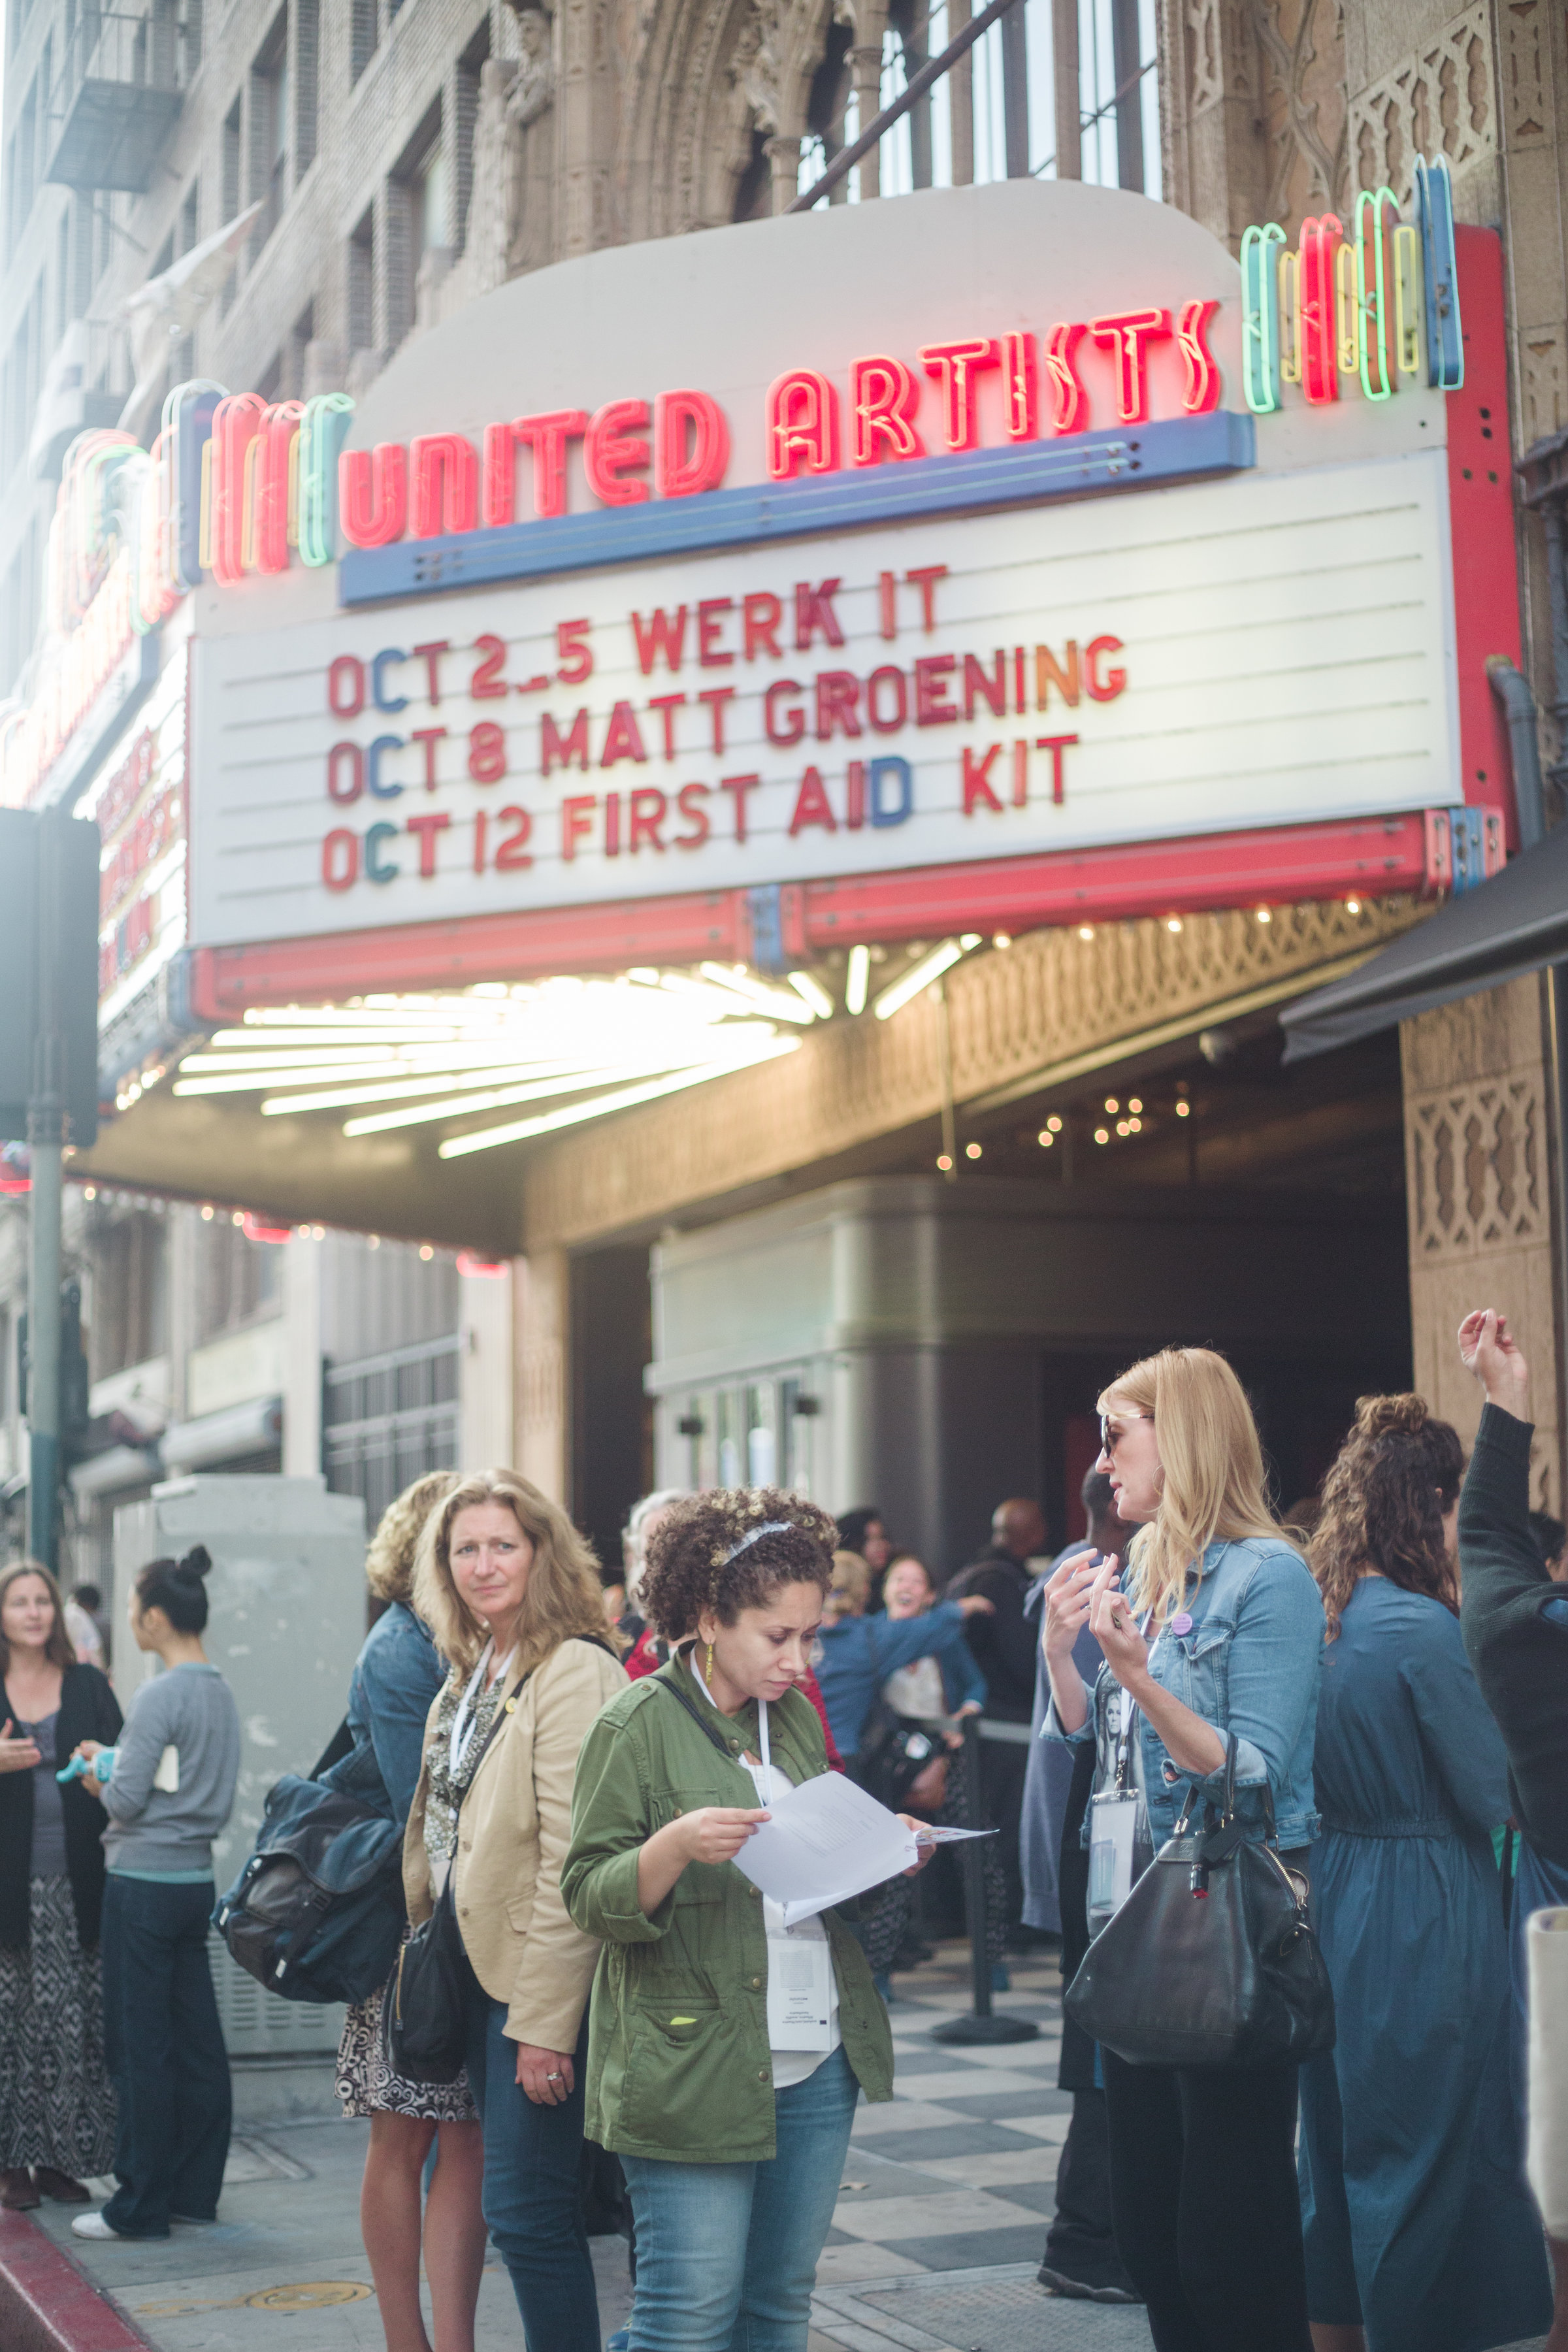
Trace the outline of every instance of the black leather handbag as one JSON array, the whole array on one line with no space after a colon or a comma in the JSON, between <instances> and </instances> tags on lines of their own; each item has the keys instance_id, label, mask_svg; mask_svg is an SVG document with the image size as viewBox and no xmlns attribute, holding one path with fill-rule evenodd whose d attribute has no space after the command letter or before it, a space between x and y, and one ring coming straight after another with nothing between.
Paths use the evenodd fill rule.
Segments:
<instances>
[{"instance_id":1,"label":"black leather handbag","mask_svg":"<svg viewBox=\"0 0 1568 2352\"><path fill-rule=\"evenodd\" d=\"M1224 1810L1205 1802L1204 1828L1188 1828L1195 1794L1191 1790L1173 1835L1090 1946L1064 1999L1064 2011L1081 2030L1131 2064L1173 2068L1246 2068L1305 2060L1334 2047L1333 1998L1327 1968L1308 1916L1309 1882L1282 1864L1276 1851L1272 1796L1264 1784L1268 1844L1248 1842L1235 1812L1236 1738L1227 1733Z\"/></svg>"},{"instance_id":2,"label":"black leather handbag","mask_svg":"<svg viewBox=\"0 0 1568 2352\"><path fill-rule=\"evenodd\" d=\"M455 1869L450 1866L430 1917L403 1941L387 1984L384 2004L384 2024L388 2059L395 2071L406 2081L426 2085L454 2083L465 2064L468 1995L473 1977L456 1914L452 1892ZM527 1678L524 1675L498 1710L453 1812L455 1864L457 1822L489 1747L515 1705Z\"/></svg>"}]
</instances>

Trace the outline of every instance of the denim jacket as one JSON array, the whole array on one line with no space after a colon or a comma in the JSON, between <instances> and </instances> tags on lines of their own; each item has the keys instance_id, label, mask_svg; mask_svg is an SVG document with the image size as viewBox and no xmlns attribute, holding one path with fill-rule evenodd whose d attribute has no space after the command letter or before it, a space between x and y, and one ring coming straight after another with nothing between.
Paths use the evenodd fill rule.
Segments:
<instances>
[{"instance_id":1,"label":"denim jacket","mask_svg":"<svg viewBox=\"0 0 1568 2352\"><path fill-rule=\"evenodd\" d=\"M1166 1630L1151 1657L1153 1680L1217 1729L1237 1734L1237 1810L1250 1839L1261 1843L1267 1833L1261 1790L1266 1780L1272 1792L1279 1847L1285 1852L1309 1844L1318 1833L1311 1765L1326 1623L1318 1588L1300 1554L1282 1541L1252 1538L1212 1543L1204 1554L1201 1577L1190 1571L1183 1611L1193 1622L1182 1634ZM1205 1780L1179 1769L1140 1709L1138 1729L1151 1828L1157 1846L1169 1837L1190 1786L1218 1801L1224 1788L1224 1767ZM1086 1685L1086 1719L1078 1733L1063 1733L1053 1704L1047 1714L1043 1735L1076 1746L1094 1739L1098 1709ZM1096 1691L1113 1679L1106 1665L1097 1680Z\"/></svg>"},{"instance_id":2,"label":"denim jacket","mask_svg":"<svg viewBox=\"0 0 1568 2352\"><path fill-rule=\"evenodd\" d=\"M388 1608L369 1631L352 1674L347 1716L353 1752L322 1777L324 1781L400 1822L406 1820L420 1776L426 1724L431 1702L446 1681L446 1668L424 1623L408 1607L398 1601Z\"/></svg>"}]
</instances>

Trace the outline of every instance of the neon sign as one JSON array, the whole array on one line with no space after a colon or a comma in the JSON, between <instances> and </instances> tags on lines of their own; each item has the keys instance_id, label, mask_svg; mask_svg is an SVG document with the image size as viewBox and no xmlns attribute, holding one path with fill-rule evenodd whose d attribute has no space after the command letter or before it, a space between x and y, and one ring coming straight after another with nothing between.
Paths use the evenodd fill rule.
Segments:
<instances>
[{"instance_id":1,"label":"neon sign","mask_svg":"<svg viewBox=\"0 0 1568 2352\"><path fill-rule=\"evenodd\" d=\"M1278 223L1248 226L1242 238L1243 389L1249 409L1261 415L1281 408L1283 384L1300 384L1308 403L1321 405L1340 398L1342 378L1358 378L1365 399L1385 402L1404 384L1453 392L1463 384L1463 340L1459 313L1451 183L1446 157L1434 162L1415 161L1414 222L1403 221L1394 192L1385 185L1358 195L1351 234L1333 213L1304 220L1294 254Z\"/></svg>"}]
</instances>

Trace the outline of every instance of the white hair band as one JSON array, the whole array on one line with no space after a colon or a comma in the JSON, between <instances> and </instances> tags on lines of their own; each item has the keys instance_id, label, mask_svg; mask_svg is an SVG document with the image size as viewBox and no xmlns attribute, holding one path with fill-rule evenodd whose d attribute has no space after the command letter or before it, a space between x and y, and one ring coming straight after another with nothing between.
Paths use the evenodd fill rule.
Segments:
<instances>
[{"instance_id":1,"label":"white hair band","mask_svg":"<svg viewBox=\"0 0 1568 2352\"><path fill-rule=\"evenodd\" d=\"M769 1533L792 1531L792 1522L768 1522L754 1528L734 1544L725 1557L721 1566L727 1566L742 1553Z\"/></svg>"}]
</instances>

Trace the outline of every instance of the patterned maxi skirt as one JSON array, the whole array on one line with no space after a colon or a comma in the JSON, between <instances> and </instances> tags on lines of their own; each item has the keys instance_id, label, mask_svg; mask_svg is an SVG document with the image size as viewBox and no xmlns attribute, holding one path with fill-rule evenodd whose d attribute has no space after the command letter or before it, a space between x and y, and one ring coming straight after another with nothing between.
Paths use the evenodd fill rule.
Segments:
<instances>
[{"instance_id":1,"label":"patterned maxi skirt","mask_svg":"<svg viewBox=\"0 0 1568 2352\"><path fill-rule=\"evenodd\" d=\"M30 1881L30 1943L26 1948L0 1947L0 2169L48 2166L79 2179L110 2172L115 2148L116 2101L104 2060L100 1953L81 1949L69 1883L64 1875Z\"/></svg>"},{"instance_id":2,"label":"patterned maxi skirt","mask_svg":"<svg viewBox=\"0 0 1568 2352\"><path fill-rule=\"evenodd\" d=\"M468 2089L466 2070L450 2084L415 2084L398 2074L392 2064L384 2027L384 1991L379 1990L349 2007L340 2044L334 2088L347 2117L366 2117L381 2111L434 2123L478 2121L478 2112Z\"/></svg>"}]
</instances>

